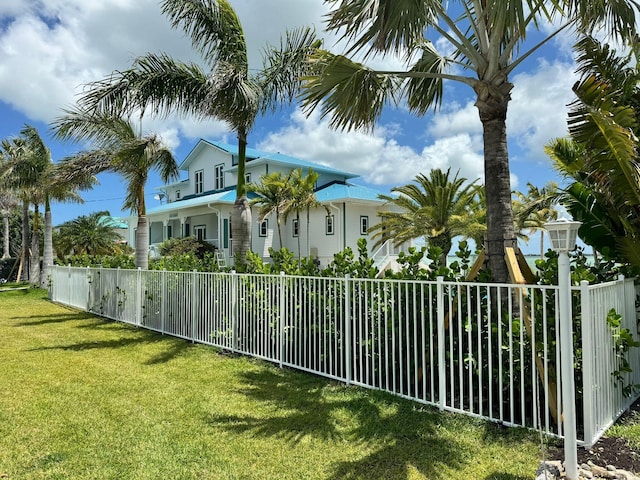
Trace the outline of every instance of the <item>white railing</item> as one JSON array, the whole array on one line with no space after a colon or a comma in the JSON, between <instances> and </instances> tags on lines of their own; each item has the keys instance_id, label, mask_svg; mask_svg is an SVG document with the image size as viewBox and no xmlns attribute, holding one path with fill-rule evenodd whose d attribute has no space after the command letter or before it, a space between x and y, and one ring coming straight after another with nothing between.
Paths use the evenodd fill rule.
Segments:
<instances>
[{"instance_id":1,"label":"white railing","mask_svg":"<svg viewBox=\"0 0 640 480\"><path fill-rule=\"evenodd\" d=\"M413 281L257 275L52 267L50 294L54 301L91 311L104 317L259 358L364 387L378 389L438 407L512 425L539 428L548 434L562 436L560 358L557 322L557 286ZM621 384L616 386L611 373L618 368L612 332L605 319L611 307L620 313L637 341L634 281L622 279L608 284L575 286L573 294L581 319L576 318L576 360L577 416L584 428L583 445L591 445L635 398L623 396ZM626 383L640 383L640 349L635 348L629 357L633 373L623 375Z\"/></svg>"}]
</instances>

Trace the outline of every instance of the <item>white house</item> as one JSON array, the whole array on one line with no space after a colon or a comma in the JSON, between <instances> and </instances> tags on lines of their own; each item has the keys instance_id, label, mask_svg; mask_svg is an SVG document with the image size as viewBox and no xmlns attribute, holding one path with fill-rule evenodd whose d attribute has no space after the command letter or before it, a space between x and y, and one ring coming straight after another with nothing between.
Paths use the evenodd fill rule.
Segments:
<instances>
[{"instance_id":1,"label":"white house","mask_svg":"<svg viewBox=\"0 0 640 480\"><path fill-rule=\"evenodd\" d=\"M306 212L301 214L299 223L290 216L286 224L282 224L282 245L298 254L298 239L302 256L316 257L323 266L332 260L335 253L350 247L356 252L358 238L366 238L370 249L375 242L366 230L378 220L378 213L387 207L378 197L379 191L350 183L357 175L278 153L269 153L247 148L246 182L259 182L261 175L279 171L284 174L301 167L305 176L310 169L319 174L315 190L316 198L325 206L310 211L309 238L307 238ZM159 198L165 202L147 211L150 233L150 244L152 253L162 241L175 237L195 236L216 246L228 262L233 256L233 242L230 225L232 209L236 196L238 145L200 140L180 165L180 169L188 172L188 178L159 188ZM269 247L280 248L275 217L268 217L262 222L258 222L258 207L254 207L252 212L255 223L252 229L251 250L260 255L266 262L269 258ZM129 241L132 246L135 241L136 217L130 219ZM394 253L390 247L384 247L380 259ZM248 198L255 198L255 194L250 193Z\"/></svg>"}]
</instances>

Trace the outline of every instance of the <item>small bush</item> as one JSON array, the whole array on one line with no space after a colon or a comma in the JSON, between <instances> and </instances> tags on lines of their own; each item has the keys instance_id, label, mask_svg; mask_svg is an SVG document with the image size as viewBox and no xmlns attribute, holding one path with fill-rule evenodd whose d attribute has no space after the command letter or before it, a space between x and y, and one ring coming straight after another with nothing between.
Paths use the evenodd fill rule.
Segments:
<instances>
[{"instance_id":1,"label":"small bush","mask_svg":"<svg viewBox=\"0 0 640 480\"><path fill-rule=\"evenodd\" d=\"M201 260L204 260L206 254L214 255L216 248L212 245L208 243L191 236L192 237L178 238L173 238L162 242L159 246L160 256L175 256L192 255Z\"/></svg>"}]
</instances>

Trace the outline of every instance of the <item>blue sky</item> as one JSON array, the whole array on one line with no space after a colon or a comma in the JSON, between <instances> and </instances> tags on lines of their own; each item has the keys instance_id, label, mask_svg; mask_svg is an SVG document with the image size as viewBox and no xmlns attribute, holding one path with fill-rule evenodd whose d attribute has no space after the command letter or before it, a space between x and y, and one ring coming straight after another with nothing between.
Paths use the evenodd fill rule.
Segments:
<instances>
[{"instance_id":1,"label":"blue sky","mask_svg":"<svg viewBox=\"0 0 640 480\"><path fill-rule=\"evenodd\" d=\"M182 61L200 61L181 32L172 30L161 13L158 0L102 0L98 2L78 0L3 0L0 4L0 139L17 135L25 123L35 126L47 142L56 161L79 150L81 146L54 142L50 135L49 123L75 102L76 96L88 82L102 79L114 70L127 68L135 57L150 52L165 52ZM464 85L447 83L442 110L419 118L409 113L402 105L386 109L378 126L371 132L341 132L328 129L328 122L316 113L306 116L295 105L259 120L248 138L251 147L267 151L277 151L359 174L355 182L387 192L391 187L408 183L419 173L427 173L432 168L450 168L468 179L482 178L482 131L474 103L474 92ZM524 191L528 181L539 187L551 180L559 181L543 151L544 145L552 138L566 135L567 104L573 99L571 88L575 80L570 37L559 37L525 62L510 78L514 85L507 124L513 188ZM259 68L260 52L266 43L277 44L285 29L314 24L319 33L323 30L322 18L328 7L320 0L230 0L243 24L250 52L250 64ZM144 119L143 130L160 134L180 163L199 138L235 142L235 137L222 123L215 121L204 122L174 116L166 119ZM86 204L53 205L53 219L56 224L99 210L109 210L113 216L127 216L121 209L125 189L115 174L100 174L100 186L82 194ZM368 63L386 69L397 69L401 62L396 58L376 58ZM148 209L159 203L154 198L154 188L160 186L157 176L152 176L147 187ZM532 254L539 250L538 235L522 248ZM325 35L325 45L336 51L342 50L335 38Z\"/></svg>"}]
</instances>

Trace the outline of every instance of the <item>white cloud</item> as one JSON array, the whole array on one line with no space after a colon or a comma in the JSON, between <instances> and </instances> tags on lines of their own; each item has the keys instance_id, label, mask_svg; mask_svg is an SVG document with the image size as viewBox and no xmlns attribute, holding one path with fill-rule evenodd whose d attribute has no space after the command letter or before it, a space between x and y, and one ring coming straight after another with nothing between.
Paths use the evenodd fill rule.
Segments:
<instances>
[{"instance_id":1,"label":"white cloud","mask_svg":"<svg viewBox=\"0 0 640 480\"><path fill-rule=\"evenodd\" d=\"M278 131L270 133L257 147L267 151L278 151L359 174L365 182L380 185L400 185L408 183L419 173L427 174L430 169L435 168L459 170L461 175L471 179L482 177L483 162L481 152L482 143L476 137L463 133L438 140L420 151L399 143L393 136L399 132L395 124L388 129L384 126L379 127L370 133L360 131L350 132L342 132L329 129L328 120L320 119L320 115L314 111L308 118L298 110L291 117L289 124Z\"/></svg>"}]
</instances>

